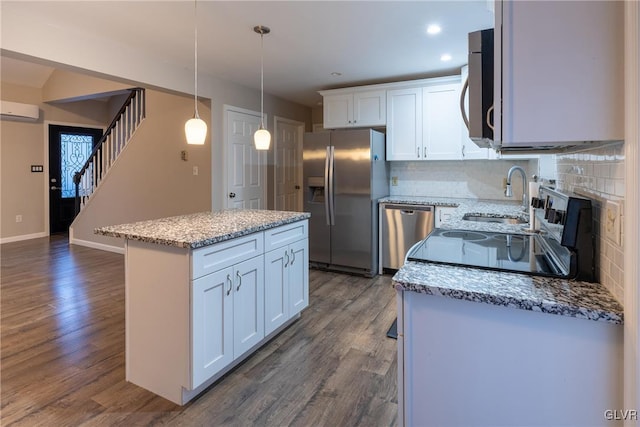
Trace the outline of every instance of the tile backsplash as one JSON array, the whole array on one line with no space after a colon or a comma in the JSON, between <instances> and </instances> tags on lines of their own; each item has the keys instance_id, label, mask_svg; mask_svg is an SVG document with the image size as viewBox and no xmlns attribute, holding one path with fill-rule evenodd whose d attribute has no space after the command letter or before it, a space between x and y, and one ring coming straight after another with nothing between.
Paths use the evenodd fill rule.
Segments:
<instances>
[{"instance_id":1,"label":"tile backsplash","mask_svg":"<svg viewBox=\"0 0 640 427\"><path fill-rule=\"evenodd\" d=\"M559 155L555 155L556 171L556 177L542 176L556 179L558 188L581 194L592 199L594 203L594 229L596 237L596 250L599 255L596 261L596 275L599 281L622 303L624 294L624 280L623 276L624 268L623 256L624 246L623 208L625 195L624 144L620 143L583 152ZM613 220L620 222L621 235L619 244L605 235L605 229L608 220L610 227ZM619 207L618 217L607 219L606 205L607 201L615 202Z\"/></svg>"},{"instance_id":2,"label":"tile backsplash","mask_svg":"<svg viewBox=\"0 0 640 427\"><path fill-rule=\"evenodd\" d=\"M389 195L467 198L497 200L510 200L504 196L504 189L503 182L510 167L516 165L523 167L527 173L528 178L537 171L537 160L470 160L464 161L390 162L390 175L392 179ZM521 200L522 194L522 175L516 174L512 184L514 193L513 200ZM397 185L394 185L393 177L397 177Z\"/></svg>"}]
</instances>

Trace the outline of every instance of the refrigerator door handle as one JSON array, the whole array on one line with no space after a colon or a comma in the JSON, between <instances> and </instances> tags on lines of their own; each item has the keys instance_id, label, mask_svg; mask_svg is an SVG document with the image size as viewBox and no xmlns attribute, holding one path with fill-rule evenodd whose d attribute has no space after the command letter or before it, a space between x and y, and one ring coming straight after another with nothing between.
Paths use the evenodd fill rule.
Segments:
<instances>
[{"instance_id":1,"label":"refrigerator door handle","mask_svg":"<svg viewBox=\"0 0 640 427\"><path fill-rule=\"evenodd\" d=\"M327 225L331 226L331 215L330 202L331 198L330 183L329 167L331 160L331 147L327 145L326 150L325 164L324 175L324 194L325 214Z\"/></svg>"},{"instance_id":2,"label":"refrigerator door handle","mask_svg":"<svg viewBox=\"0 0 640 427\"><path fill-rule=\"evenodd\" d=\"M329 172L328 176L329 184L328 191L329 189L329 199L330 221L330 225L335 225L335 216L334 193L334 173L335 151L334 146L328 147L330 151Z\"/></svg>"}]
</instances>

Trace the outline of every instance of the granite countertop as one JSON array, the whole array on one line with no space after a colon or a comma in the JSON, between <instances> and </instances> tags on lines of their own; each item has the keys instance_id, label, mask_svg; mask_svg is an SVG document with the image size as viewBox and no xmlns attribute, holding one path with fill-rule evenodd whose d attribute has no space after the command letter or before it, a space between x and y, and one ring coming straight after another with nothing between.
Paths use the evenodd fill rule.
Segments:
<instances>
[{"instance_id":1,"label":"granite countertop","mask_svg":"<svg viewBox=\"0 0 640 427\"><path fill-rule=\"evenodd\" d=\"M473 268L414 262L409 261L392 277L396 289L496 305L606 322L617 324L623 324L623 309L607 289L598 283L593 283L513 273L491 271Z\"/></svg>"},{"instance_id":2,"label":"granite countertop","mask_svg":"<svg viewBox=\"0 0 640 427\"><path fill-rule=\"evenodd\" d=\"M619 324L623 324L623 308L602 284L563 279L487 270L475 268L408 261L392 278L396 289L516 308ZM528 224L509 224L474 222L461 219L466 213L492 217L502 217L519 218L528 221L528 213L523 212L522 207L518 202L403 196L390 196L379 200L380 203L399 203L455 207L448 219L441 224L440 228L527 234Z\"/></svg>"},{"instance_id":3,"label":"granite countertop","mask_svg":"<svg viewBox=\"0 0 640 427\"><path fill-rule=\"evenodd\" d=\"M529 213L524 211L520 202L515 201L482 200L451 198L407 196L388 196L378 200L379 203L389 203L425 205L457 208L451 212L450 217L441 223L440 228L453 229L462 229L474 231L486 231L527 234L528 230ZM526 222L523 224L506 224L468 221L462 219L465 214L476 215L497 218L516 218Z\"/></svg>"},{"instance_id":4,"label":"granite countertop","mask_svg":"<svg viewBox=\"0 0 640 427\"><path fill-rule=\"evenodd\" d=\"M96 234L107 236L136 240L163 245L194 249L294 222L307 219L312 215L305 212L291 212L285 211L232 209L220 211L204 212L125 224L101 227L94 230Z\"/></svg>"}]
</instances>

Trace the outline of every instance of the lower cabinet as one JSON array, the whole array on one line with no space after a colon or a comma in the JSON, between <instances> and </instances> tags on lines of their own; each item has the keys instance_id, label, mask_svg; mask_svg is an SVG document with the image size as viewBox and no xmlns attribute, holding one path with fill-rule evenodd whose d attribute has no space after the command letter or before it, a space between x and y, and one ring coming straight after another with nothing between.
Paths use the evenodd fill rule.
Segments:
<instances>
[{"instance_id":1,"label":"lower cabinet","mask_svg":"<svg viewBox=\"0 0 640 427\"><path fill-rule=\"evenodd\" d=\"M293 243L265 253L265 335L271 333L304 308L308 306L308 238Z\"/></svg>"},{"instance_id":2,"label":"lower cabinet","mask_svg":"<svg viewBox=\"0 0 640 427\"><path fill-rule=\"evenodd\" d=\"M129 241L125 244L126 262L126 379L175 403L182 405L195 397L269 339L270 335L287 326L308 303L308 224L306 220L277 227L196 249L170 247L147 242ZM276 255L282 258L279 264Z\"/></svg>"},{"instance_id":3,"label":"lower cabinet","mask_svg":"<svg viewBox=\"0 0 640 427\"><path fill-rule=\"evenodd\" d=\"M200 278L193 281L192 288L192 387L197 387L259 342L264 336L264 279L263 256L259 256Z\"/></svg>"}]
</instances>

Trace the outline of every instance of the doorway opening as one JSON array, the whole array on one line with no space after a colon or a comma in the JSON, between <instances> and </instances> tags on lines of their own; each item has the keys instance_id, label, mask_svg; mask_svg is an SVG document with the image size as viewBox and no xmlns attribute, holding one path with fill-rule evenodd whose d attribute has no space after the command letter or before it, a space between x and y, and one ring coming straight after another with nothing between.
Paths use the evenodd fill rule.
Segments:
<instances>
[{"instance_id":1,"label":"doorway opening","mask_svg":"<svg viewBox=\"0 0 640 427\"><path fill-rule=\"evenodd\" d=\"M68 233L69 228L75 217L75 186L73 180L74 174L79 171L90 156L94 148L101 139L103 132L101 128L91 128L57 125L49 125L49 212L50 234Z\"/></svg>"}]
</instances>

